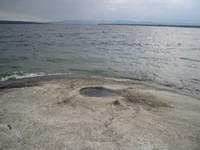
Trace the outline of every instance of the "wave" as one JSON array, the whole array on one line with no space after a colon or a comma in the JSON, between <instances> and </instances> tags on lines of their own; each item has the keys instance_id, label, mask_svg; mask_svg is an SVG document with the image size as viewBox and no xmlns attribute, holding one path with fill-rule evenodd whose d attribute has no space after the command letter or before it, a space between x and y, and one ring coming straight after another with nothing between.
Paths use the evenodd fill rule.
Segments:
<instances>
[{"instance_id":1,"label":"wave","mask_svg":"<svg viewBox=\"0 0 200 150\"><path fill-rule=\"evenodd\" d=\"M20 72L16 72L4 74L0 74L0 81L12 80L19 79L30 78L37 77L52 76L66 75L73 74L71 73L52 73L48 74L43 72L33 73L26 73L22 71L18 71Z\"/></svg>"},{"instance_id":2,"label":"wave","mask_svg":"<svg viewBox=\"0 0 200 150\"><path fill-rule=\"evenodd\" d=\"M0 76L0 80L3 81L17 79L21 79L25 78L38 77L47 75L43 72L35 73L25 73L21 71L17 72L9 73L1 75Z\"/></svg>"},{"instance_id":3,"label":"wave","mask_svg":"<svg viewBox=\"0 0 200 150\"><path fill-rule=\"evenodd\" d=\"M189 61L196 62L200 62L200 60L195 59L191 58L180 57L180 59Z\"/></svg>"}]
</instances>

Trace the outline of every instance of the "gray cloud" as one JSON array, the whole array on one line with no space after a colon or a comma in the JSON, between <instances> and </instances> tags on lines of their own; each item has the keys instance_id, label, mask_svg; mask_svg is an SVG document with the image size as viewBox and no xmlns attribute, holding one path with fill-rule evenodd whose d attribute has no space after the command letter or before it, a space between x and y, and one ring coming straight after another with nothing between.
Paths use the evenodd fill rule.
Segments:
<instances>
[{"instance_id":1,"label":"gray cloud","mask_svg":"<svg viewBox=\"0 0 200 150\"><path fill-rule=\"evenodd\" d=\"M170 22L175 23L182 22L193 23L197 22L200 23L200 12L199 14L200 6L200 1L196 0L166 0L168 1L160 0L98 0L0 0L0 19L5 18L20 18L37 20L77 20L125 20L140 21L163 22Z\"/></svg>"}]
</instances>

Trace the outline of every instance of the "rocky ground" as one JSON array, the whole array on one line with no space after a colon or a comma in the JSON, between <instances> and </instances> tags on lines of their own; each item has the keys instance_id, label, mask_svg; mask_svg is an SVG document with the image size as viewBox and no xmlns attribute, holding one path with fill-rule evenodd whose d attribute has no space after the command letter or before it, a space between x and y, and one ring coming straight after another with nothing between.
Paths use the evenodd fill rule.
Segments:
<instances>
[{"instance_id":1,"label":"rocky ground","mask_svg":"<svg viewBox=\"0 0 200 150\"><path fill-rule=\"evenodd\" d=\"M164 150L200 150L200 100L188 96L182 95L164 90L149 87L144 85L131 83L127 81L116 81L108 79L90 78L63 78L50 80L26 82L20 83L16 83L0 86L0 149L3 150L86 150L155 150L159 149ZM91 97L80 94L80 90L87 87L102 88L109 90L112 94L111 96Z\"/></svg>"}]
</instances>

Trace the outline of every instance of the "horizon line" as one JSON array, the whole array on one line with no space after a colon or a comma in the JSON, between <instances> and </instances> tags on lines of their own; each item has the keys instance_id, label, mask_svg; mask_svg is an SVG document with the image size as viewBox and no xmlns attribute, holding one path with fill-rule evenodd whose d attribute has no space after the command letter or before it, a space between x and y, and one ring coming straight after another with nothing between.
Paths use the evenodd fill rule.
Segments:
<instances>
[{"instance_id":1,"label":"horizon line","mask_svg":"<svg viewBox=\"0 0 200 150\"><path fill-rule=\"evenodd\" d=\"M83 25L119 25L140 26L152 26L169 27L191 27L200 28L200 25L190 24L177 24L161 23L156 23L150 22L142 23L138 22L133 23L133 21L125 21L128 23L117 23L116 21L99 21L101 22L95 21L90 21L74 20L58 21L51 21L47 22L37 21L25 21L9 20L0 20L0 24L60 24ZM127 22L131 22L129 23Z\"/></svg>"}]
</instances>

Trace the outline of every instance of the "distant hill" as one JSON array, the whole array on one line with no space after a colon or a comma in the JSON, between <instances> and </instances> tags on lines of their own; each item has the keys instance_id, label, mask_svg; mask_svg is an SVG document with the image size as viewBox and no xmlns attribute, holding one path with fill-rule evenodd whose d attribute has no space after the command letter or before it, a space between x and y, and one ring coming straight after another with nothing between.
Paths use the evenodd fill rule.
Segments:
<instances>
[{"instance_id":1,"label":"distant hill","mask_svg":"<svg viewBox=\"0 0 200 150\"><path fill-rule=\"evenodd\" d=\"M185 23L184 22L179 24L167 23L163 23L147 22L141 22L125 20L115 20L111 21L99 20L94 21L92 20L64 20L66 21L52 22L50 23L55 24L90 24L107 25L127 25L144 26L153 26L174 27L192 27L199 28L200 26L200 24L195 23L191 24Z\"/></svg>"},{"instance_id":2,"label":"distant hill","mask_svg":"<svg viewBox=\"0 0 200 150\"><path fill-rule=\"evenodd\" d=\"M0 24L45 24L41 22L36 22L22 21L10 21L0 20Z\"/></svg>"},{"instance_id":3,"label":"distant hill","mask_svg":"<svg viewBox=\"0 0 200 150\"><path fill-rule=\"evenodd\" d=\"M165 27L178 27L193 28L200 28L200 26L198 25L172 25L168 24L170 25L166 24L98 24L101 25L121 25L136 26L150 26Z\"/></svg>"},{"instance_id":4,"label":"distant hill","mask_svg":"<svg viewBox=\"0 0 200 150\"><path fill-rule=\"evenodd\" d=\"M142 22L130 21L126 20L128 21L122 20L118 20L114 21L107 21L99 23L99 25L128 25L132 26L130 25L135 26L154 26L169 27L191 27L200 28L200 24L193 24L183 23L179 24L167 23L163 23L147 22Z\"/></svg>"}]
</instances>

